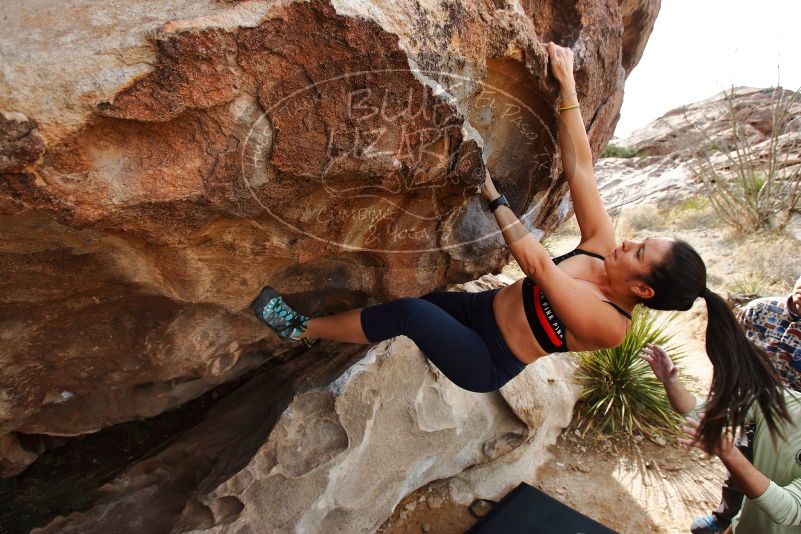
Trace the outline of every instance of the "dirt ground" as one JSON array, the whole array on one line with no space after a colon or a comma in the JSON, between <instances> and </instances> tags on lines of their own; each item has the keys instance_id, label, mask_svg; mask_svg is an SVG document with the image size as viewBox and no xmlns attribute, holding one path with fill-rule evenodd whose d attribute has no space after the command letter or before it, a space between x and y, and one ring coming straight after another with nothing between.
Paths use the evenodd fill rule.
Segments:
<instances>
[{"instance_id":1,"label":"dirt ground","mask_svg":"<svg viewBox=\"0 0 801 534\"><path fill-rule=\"evenodd\" d=\"M551 459L530 477L523 476L544 492L622 534L659 533L671 534L689 532L689 524L696 516L710 512L718 504L725 471L720 461L697 450L680 447L673 440L661 445L646 439L638 441L619 437L581 438L569 427L550 448ZM617 218L617 229L621 238L641 239L650 235L671 235L689 241L707 261L709 287L725 296L736 293L753 293L764 296L788 292L794 279L801 273L801 247L799 242L787 236L763 235L738 236L717 225L714 215L702 202L694 202L667 211L645 206ZM467 507L449 501L440 482L435 482L406 497L379 531L384 534L414 534L424 532L443 534L462 533L475 522ZM706 315L704 303L699 300L693 309L680 315L671 325L676 330L676 340L683 344L687 355L681 366L681 380L698 396L706 395L713 371L704 350ZM568 223L545 244L554 256L575 248L578 238L575 223ZM523 275L514 262L502 271L515 278Z\"/></svg>"}]
</instances>

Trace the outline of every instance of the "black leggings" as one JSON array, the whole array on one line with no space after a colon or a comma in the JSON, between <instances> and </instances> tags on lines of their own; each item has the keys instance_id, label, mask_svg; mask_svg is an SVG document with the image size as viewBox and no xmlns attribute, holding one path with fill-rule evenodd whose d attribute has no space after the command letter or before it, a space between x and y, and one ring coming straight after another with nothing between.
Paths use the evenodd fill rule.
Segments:
<instances>
[{"instance_id":1,"label":"black leggings","mask_svg":"<svg viewBox=\"0 0 801 534\"><path fill-rule=\"evenodd\" d=\"M363 308L361 314L361 324L367 339L372 343L403 335L412 339L431 362L455 384L472 392L488 392L497 390L524 369L525 365L515 357L503 339L492 314L492 299L500 288L477 293L457 292L437 292L426 294L419 298L400 298L389 302Z\"/></svg>"}]
</instances>

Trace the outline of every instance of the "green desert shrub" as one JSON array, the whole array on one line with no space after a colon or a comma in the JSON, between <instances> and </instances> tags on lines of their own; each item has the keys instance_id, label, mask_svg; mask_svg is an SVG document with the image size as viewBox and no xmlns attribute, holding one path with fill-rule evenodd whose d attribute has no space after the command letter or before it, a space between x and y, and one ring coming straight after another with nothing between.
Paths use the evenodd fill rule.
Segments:
<instances>
[{"instance_id":1,"label":"green desert shrub","mask_svg":"<svg viewBox=\"0 0 801 534\"><path fill-rule=\"evenodd\" d=\"M712 140L713 135L703 122L686 119L700 138L697 158L690 160L691 170L695 178L705 186L708 198L721 221L738 231L745 233L757 230L784 230L801 204L801 167L795 164L801 145L801 137L788 134L801 104L801 91L789 91L777 87L766 90L770 120L770 129L764 142L755 142L752 138L749 117L751 112L738 105L735 88L726 93L721 114L725 115L727 124L727 140Z\"/></svg>"},{"instance_id":2,"label":"green desert shrub","mask_svg":"<svg viewBox=\"0 0 801 534\"><path fill-rule=\"evenodd\" d=\"M577 353L579 365L576 375L582 389L576 408L576 426L583 431L596 430L609 434L623 432L632 435L638 433L651 436L676 433L682 417L672 410L662 383L655 377L648 364L639 357L640 350L648 343L660 344L667 350L674 362L680 361L683 355L680 349L672 340L673 335L667 325L675 314L653 311L639 305L634 311L630 328L623 344L613 348Z\"/></svg>"},{"instance_id":3,"label":"green desert shrub","mask_svg":"<svg viewBox=\"0 0 801 534\"><path fill-rule=\"evenodd\" d=\"M686 199L674 207L668 210L665 219L673 228L680 229L694 230L701 228L716 227L719 221L717 215L708 199L704 196L694 196Z\"/></svg>"},{"instance_id":4,"label":"green desert shrub","mask_svg":"<svg viewBox=\"0 0 801 534\"><path fill-rule=\"evenodd\" d=\"M693 196L684 200L677 206L673 210L675 214L683 214L689 212L704 210L710 205L709 200L703 196Z\"/></svg>"},{"instance_id":5,"label":"green desert shrub","mask_svg":"<svg viewBox=\"0 0 801 534\"><path fill-rule=\"evenodd\" d=\"M631 158L637 156L637 150L635 149L622 146L613 143L609 143L604 149L601 154L599 158Z\"/></svg>"}]
</instances>

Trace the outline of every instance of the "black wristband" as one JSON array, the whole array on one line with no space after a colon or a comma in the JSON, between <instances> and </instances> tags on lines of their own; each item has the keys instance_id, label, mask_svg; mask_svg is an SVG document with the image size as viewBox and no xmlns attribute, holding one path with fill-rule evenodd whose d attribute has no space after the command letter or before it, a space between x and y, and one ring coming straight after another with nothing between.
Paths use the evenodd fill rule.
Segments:
<instances>
[{"instance_id":1,"label":"black wristband","mask_svg":"<svg viewBox=\"0 0 801 534\"><path fill-rule=\"evenodd\" d=\"M509 202L503 194L502 194L488 204L488 210L493 213L499 206L504 205L508 207L510 206Z\"/></svg>"}]
</instances>

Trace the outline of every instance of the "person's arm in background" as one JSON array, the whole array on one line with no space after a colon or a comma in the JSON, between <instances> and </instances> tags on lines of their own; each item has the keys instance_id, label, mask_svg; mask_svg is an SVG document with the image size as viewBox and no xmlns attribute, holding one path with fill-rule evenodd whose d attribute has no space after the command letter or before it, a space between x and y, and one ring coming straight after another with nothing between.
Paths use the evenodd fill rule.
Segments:
<instances>
[{"instance_id":1,"label":"person's arm in background","mask_svg":"<svg viewBox=\"0 0 801 534\"><path fill-rule=\"evenodd\" d=\"M694 446L719 457L733 477L736 483L746 496L750 499L775 523L786 526L797 525L801 524L801 479L795 479L784 487L780 487L757 469L733 444L730 436L724 436L718 448L713 451L706 451L696 440L696 433L700 422L688 417L683 430L689 435L691 439L679 439L679 443L688 447Z\"/></svg>"},{"instance_id":2,"label":"person's arm in background","mask_svg":"<svg viewBox=\"0 0 801 534\"><path fill-rule=\"evenodd\" d=\"M684 385L678 379L678 369L674 364L667 353L661 346L653 344L649 344L640 352L640 357L649 364L654 374L662 383L666 391L668 398L673 409L682 414L687 414L695 410L699 402L694 395L688 391Z\"/></svg>"}]
</instances>

